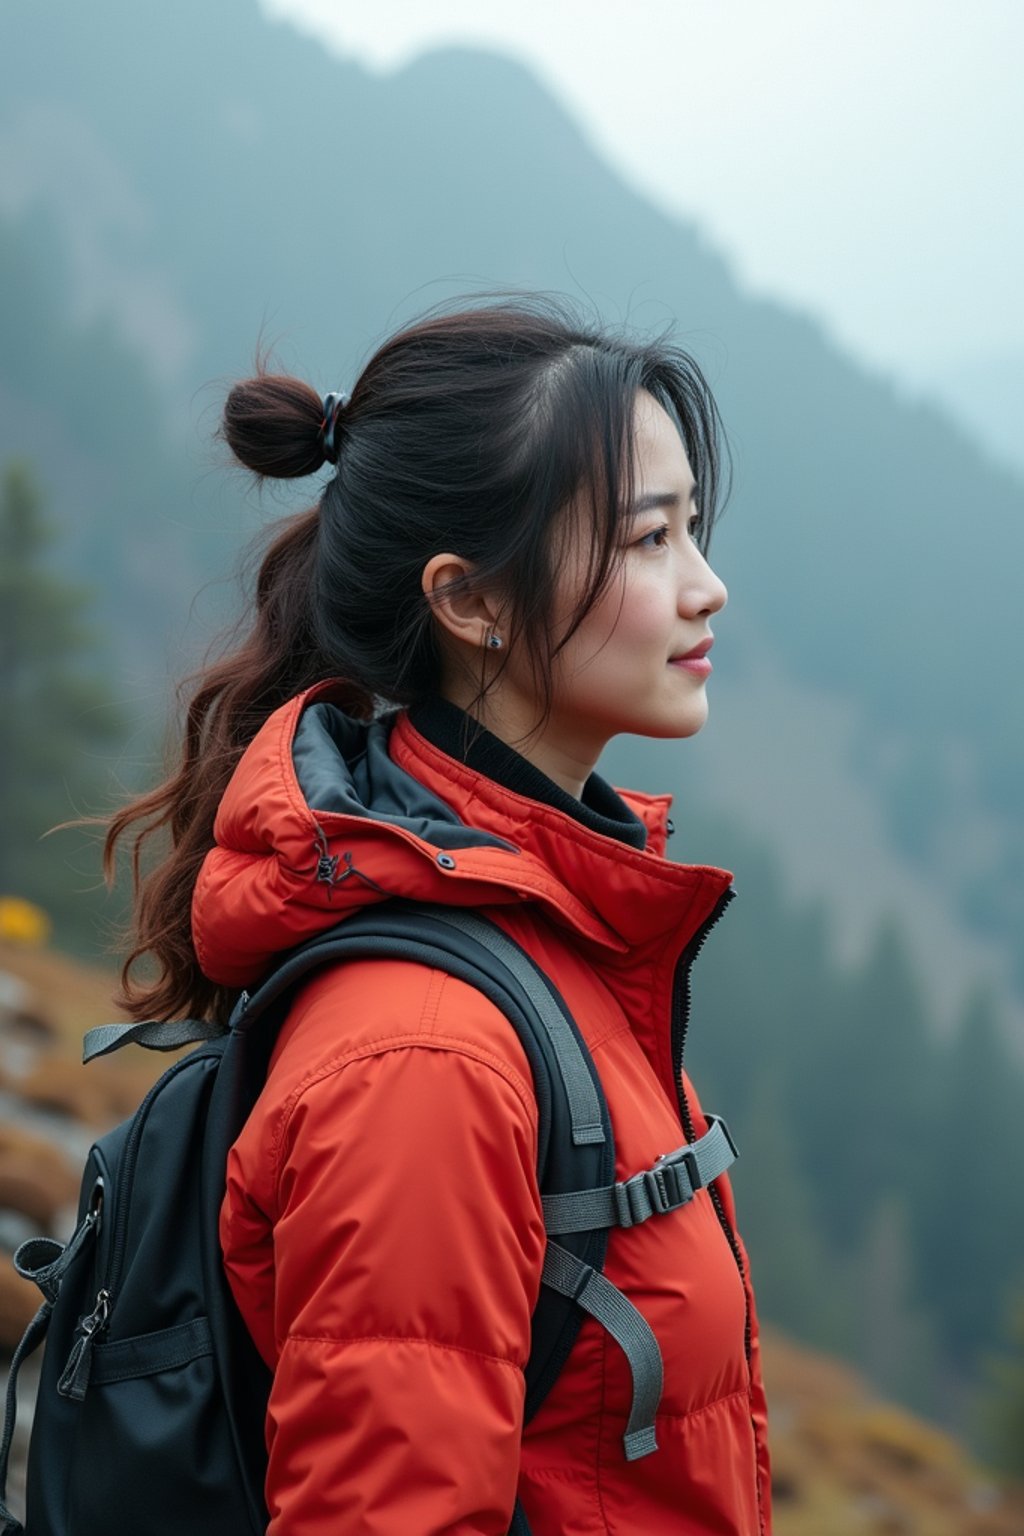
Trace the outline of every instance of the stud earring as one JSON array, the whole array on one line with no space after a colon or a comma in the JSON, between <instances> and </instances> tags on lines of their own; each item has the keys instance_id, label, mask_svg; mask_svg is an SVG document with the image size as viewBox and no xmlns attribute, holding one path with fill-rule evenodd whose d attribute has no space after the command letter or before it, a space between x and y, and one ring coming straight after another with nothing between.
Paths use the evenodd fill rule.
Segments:
<instances>
[{"instance_id":1,"label":"stud earring","mask_svg":"<svg viewBox=\"0 0 1024 1536\"><path fill-rule=\"evenodd\" d=\"M494 650L498 650L502 648L503 642L500 636L493 632L491 632L488 637L486 642L488 647Z\"/></svg>"}]
</instances>

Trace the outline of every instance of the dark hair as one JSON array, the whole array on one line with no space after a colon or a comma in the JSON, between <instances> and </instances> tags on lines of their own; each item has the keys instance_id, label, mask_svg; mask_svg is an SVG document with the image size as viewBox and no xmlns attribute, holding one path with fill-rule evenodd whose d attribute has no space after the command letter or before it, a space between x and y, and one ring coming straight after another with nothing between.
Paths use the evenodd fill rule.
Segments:
<instances>
[{"instance_id":1,"label":"dark hair","mask_svg":"<svg viewBox=\"0 0 1024 1536\"><path fill-rule=\"evenodd\" d=\"M420 577L430 556L448 548L473 564L475 581L505 595L508 643L523 640L532 659L542 710L549 703L554 659L611 578L623 511L632 499L632 412L639 391L650 393L677 423L697 483L700 545L705 552L721 498L720 422L712 395L695 361L662 338L643 342L579 320L563 302L533 296L433 312L386 341L366 364L334 425L335 470L315 506L278 530L260 569L253 620L237 649L199 677L187 710L181 766L169 782L119 812L107 832L108 869L120 836L133 828L137 896L134 944L124 970L122 1003L138 1015L164 1017L182 1008L221 1013L227 1002L200 974L187 925L192 885L210 846L216 805L242 750L275 707L314 682L333 675L348 680L352 712L369 717L382 702L406 705L439 690L442 655ZM314 473L326 463L323 401L308 384L260 368L255 377L232 387L220 429L237 460L261 478L293 478ZM553 634L555 523L572 503L592 529L588 576L567 627ZM158 828L170 831L171 852L150 875L141 877L139 847ZM147 953L160 964L161 981L141 989L132 985L129 971Z\"/></svg>"}]
</instances>

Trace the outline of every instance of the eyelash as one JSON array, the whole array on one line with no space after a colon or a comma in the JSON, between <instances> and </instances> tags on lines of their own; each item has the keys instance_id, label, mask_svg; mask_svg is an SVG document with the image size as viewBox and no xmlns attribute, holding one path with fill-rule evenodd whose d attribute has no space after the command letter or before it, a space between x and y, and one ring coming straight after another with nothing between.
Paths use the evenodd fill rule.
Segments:
<instances>
[{"instance_id":1,"label":"eyelash","mask_svg":"<svg viewBox=\"0 0 1024 1536\"><path fill-rule=\"evenodd\" d=\"M657 528L653 529L636 541L638 548L664 548L664 542L651 543L652 540L665 540L672 530L668 524L663 524ZM687 523L687 533L694 542L698 542L700 534L700 519L699 514L695 514Z\"/></svg>"}]
</instances>

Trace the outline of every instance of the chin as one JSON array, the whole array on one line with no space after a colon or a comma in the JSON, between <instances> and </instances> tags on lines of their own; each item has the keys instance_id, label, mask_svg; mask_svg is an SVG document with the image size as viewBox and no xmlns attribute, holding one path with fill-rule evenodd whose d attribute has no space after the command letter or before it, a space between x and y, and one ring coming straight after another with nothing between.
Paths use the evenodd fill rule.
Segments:
<instances>
[{"instance_id":1,"label":"chin","mask_svg":"<svg viewBox=\"0 0 1024 1536\"><path fill-rule=\"evenodd\" d=\"M629 722L620 724L617 728L616 734L629 734L658 739L683 739L696 735L704 726L708 717L708 708L706 702L701 706L692 703L685 711L678 709L632 717Z\"/></svg>"}]
</instances>

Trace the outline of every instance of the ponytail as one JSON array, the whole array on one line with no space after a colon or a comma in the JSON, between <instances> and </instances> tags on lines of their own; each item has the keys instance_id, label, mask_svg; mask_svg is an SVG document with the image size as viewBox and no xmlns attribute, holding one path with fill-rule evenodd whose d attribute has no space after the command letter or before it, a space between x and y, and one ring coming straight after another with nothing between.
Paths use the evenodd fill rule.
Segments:
<instances>
[{"instance_id":1,"label":"ponytail","mask_svg":"<svg viewBox=\"0 0 1024 1536\"><path fill-rule=\"evenodd\" d=\"M184 729L178 768L163 784L126 805L110 820L104 844L104 874L112 882L120 844L131 849L134 912L117 1003L133 1017L165 1019L182 1014L225 1019L234 998L202 975L191 939L191 896L203 859L212 846L216 809L240 756L270 714L289 699L332 673L332 665L318 644L310 595L315 590L320 513L317 506L285 521L266 550L259 569L251 626L217 663L187 679L179 689ZM325 460L317 441L322 415L319 397L299 381L265 376L234 387L228 398L221 432L238 460L261 477L297 476L317 470ZM372 714L372 699L355 685L347 707L355 716ZM147 955L157 964L156 979L138 979L134 972ZM147 873L144 855L152 844L163 845L164 858Z\"/></svg>"}]
</instances>

